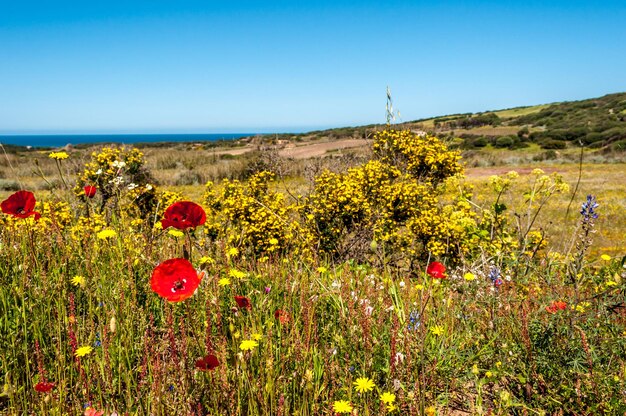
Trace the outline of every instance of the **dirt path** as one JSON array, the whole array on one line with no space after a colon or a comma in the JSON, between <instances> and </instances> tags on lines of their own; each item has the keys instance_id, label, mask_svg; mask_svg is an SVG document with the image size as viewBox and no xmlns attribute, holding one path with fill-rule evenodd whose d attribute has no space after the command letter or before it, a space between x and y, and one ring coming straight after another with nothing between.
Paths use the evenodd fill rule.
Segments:
<instances>
[{"instance_id":1,"label":"dirt path","mask_svg":"<svg viewBox=\"0 0 626 416\"><path fill-rule=\"evenodd\" d=\"M298 159L305 159L323 156L330 151L340 150L358 147L362 147L371 145L371 140L355 139L344 139L335 141L290 145L278 151L279 155L283 157ZM211 153L217 155L222 155L227 154L235 156L244 154L253 151L256 147L252 145L241 148L218 150Z\"/></svg>"}]
</instances>

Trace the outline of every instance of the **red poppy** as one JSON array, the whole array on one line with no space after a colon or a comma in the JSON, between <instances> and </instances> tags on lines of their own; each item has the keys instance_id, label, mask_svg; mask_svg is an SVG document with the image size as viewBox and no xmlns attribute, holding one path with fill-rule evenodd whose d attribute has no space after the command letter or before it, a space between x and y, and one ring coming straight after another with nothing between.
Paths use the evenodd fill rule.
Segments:
<instances>
[{"instance_id":1,"label":"red poppy","mask_svg":"<svg viewBox=\"0 0 626 416\"><path fill-rule=\"evenodd\" d=\"M39 212L33 211L36 201L33 193L28 191L21 190L16 192L0 204L1 211L19 218L26 218L33 215L37 221L41 216Z\"/></svg>"},{"instance_id":2,"label":"red poppy","mask_svg":"<svg viewBox=\"0 0 626 416\"><path fill-rule=\"evenodd\" d=\"M55 386L55 383L51 382L43 381L39 381L34 387L34 389L38 392L43 393L47 393L51 391Z\"/></svg>"},{"instance_id":3,"label":"red poppy","mask_svg":"<svg viewBox=\"0 0 626 416\"><path fill-rule=\"evenodd\" d=\"M250 310L252 308L250 300L246 297L242 296L235 296L235 299L240 309L246 309Z\"/></svg>"},{"instance_id":4,"label":"red poppy","mask_svg":"<svg viewBox=\"0 0 626 416\"><path fill-rule=\"evenodd\" d=\"M218 366L220 365L219 361L216 356L212 354L208 354L208 355L200 359L196 360L195 366L200 370L205 371L212 370Z\"/></svg>"},{"instance_id":5,"label":"red poppy","mask_svg":"<svg viewBox=\"0 0 626 416\"><path fill-rule=\"evenodd\" d=\"M290 318L289 319L289 314L284 311L280 309L277 309L274 314L275 319L278 319L281 324L286 324L289 322Z\"/></svg>"},{"instance_id":6,"label":"red poppy","mask_svg":"<svg viewBox=\"0 0 626 416\"><path fill-rule=\"evenodd\" d=\"M192 296L195 292L201 281L204 274L198 274L192 265L188 260L181 258L167 260L160 264L153 270L150 283L152 290L162 297L171 302L180 302Z\"/></svg>"},{"instance_id":7,"label":"red poppy","mask_svg":"<svg viewBox=\"0 0 626 416\"><path fill-rule=\"evenodd\" d=\"M88 198L92 198L96 195L97 191L97 187L96 186L88 185L86 186L84 186L84 195L88 197Z\"/></svg>"},{"instance_id":8,"label":"red poppy","mask_svg":"<svg viewBox=\"0 0 626 416\"><path fill-rule=\"evenodd\" d=\"M182 230L199 226L205 223L206 219L206 215L204 209L199 205L193 202L187 201L181 201L173 204L167 208L164 214L164 218L161 222L163 229L167 229L169 227L173 227Z\"/></svg>"},{"instance_id":9,"label":"red poppy","mask_svg":"<svg viewBox=\"0 0 626 416\"><path fill-rule=\"evenodd\" d=\"M561 301L553 301L551 305L547 307L546 306L546 311L552 314L556 313L560 310L564 310L567 308L567 304L565 302Z\"/></svg>"},{"instance_id":10,"label":"red poppy","mask_svg":"<svg viewBox=\"0 0 626 416\"><path fill-rule=\"evenodd\" d=\"M429 275L434 278L440 279L444 279L448 276L445 275L446 267L442 264L438 262L431 262L428 266L426 271L428 275Z\"/></svg>"}]
</instances>

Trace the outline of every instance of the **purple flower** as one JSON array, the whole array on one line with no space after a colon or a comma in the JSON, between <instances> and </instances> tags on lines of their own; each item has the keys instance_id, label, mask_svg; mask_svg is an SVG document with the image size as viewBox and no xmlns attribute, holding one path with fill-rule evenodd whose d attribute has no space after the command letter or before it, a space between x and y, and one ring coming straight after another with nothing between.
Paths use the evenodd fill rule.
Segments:
<instances>
[{"instance_id":1,"label":"purple flower","mask_svg":"<svg viewBox=\"0 0 626 416\"><path fill-rule=\"evenodd\" d=\"M265 288L265 294L269 294L271 290L271 288L272 287L268 286L266 287Z\"/></svg>"},{"instance_id":2,"label":"purple flower","mask_svg":"<svg viewBox=\"0 0 626 416\"><path fill-rule=\"evenodd\" d=\"M598 214L594 211L599 205L597 202L596 197L592 195L588 195L586 201L582 204L580 213L583 217L583 222L588 222L593 219L598 219Z\"/></svg>"}]
</instances>

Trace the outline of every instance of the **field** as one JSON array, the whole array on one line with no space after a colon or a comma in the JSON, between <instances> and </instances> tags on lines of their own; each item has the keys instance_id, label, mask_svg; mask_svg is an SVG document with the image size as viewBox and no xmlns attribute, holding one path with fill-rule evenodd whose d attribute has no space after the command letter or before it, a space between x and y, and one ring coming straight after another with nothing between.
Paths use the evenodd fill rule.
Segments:
<instances>
[{"instance_id":1,"label":"field","mask_svg":"<svg viewBox=\"0 0 626 416\"><path fill-rule=\"evenodd\" d=\"M0 162L0 199L3 203L0 222L0 414L85 415L506 415L625 414L626 410L626 201L625 164L584 157L581 165L574 157L548 160L536 157L545 151L532 148L519 152L489 148L461 159L439 139L386 129L369 139L290 143L277 140L227 150L182 144L167 147L74 149L6 153Z\"/></svg>"}]
</instances>

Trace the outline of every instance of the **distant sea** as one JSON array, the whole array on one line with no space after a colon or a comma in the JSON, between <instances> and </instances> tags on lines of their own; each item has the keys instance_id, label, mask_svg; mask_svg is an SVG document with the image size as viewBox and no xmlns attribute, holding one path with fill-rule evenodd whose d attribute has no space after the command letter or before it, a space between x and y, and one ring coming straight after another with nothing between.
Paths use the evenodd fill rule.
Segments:
<instances>
[{"instance_id":1,"label":"distant sea","mask_svg":"<svg viewBox=\"0 0 626 416\"><path fill-rule=\"evenodd\" d=\"M25 146L42 147L60 147L70 144L75 145L79 144L106 143L134 144L139 143L174 142L197 142L208 141L231 140L256 135L253 133L225 133L223 134L108 134L86 135L4 135L0 134L0 143Z\"/></svg>"}]
</instances>

